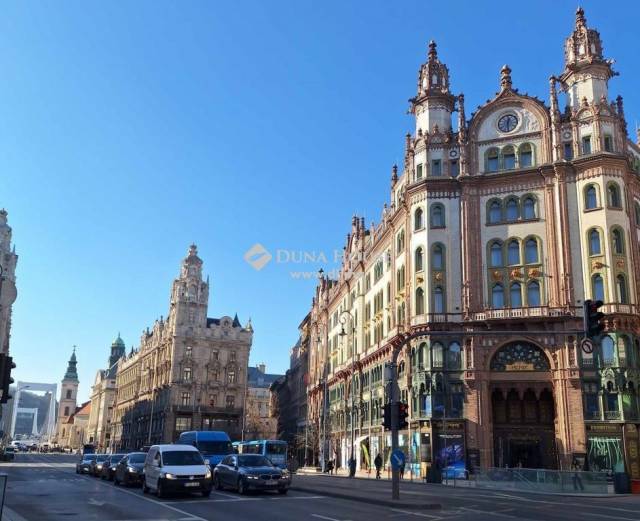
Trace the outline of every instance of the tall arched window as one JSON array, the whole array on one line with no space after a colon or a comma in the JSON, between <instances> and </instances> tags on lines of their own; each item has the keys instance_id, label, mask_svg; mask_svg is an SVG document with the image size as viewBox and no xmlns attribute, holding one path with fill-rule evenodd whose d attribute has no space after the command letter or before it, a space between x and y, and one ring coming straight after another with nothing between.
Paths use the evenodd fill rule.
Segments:
<instances>
[{"instance_id":1,"label":"tall arched window","mask_svg":"<svg viewBox=\"0 0 640 521\"><path fill-rule=\"evenodd\" d=\"M522 288L520 283L515 282L510 285L510 306L513 308L517 308L522 307Z\"/></svg>"},{"instance_id":2,"label":"tall arched window","mask_svg":"<svg viewBox=\"0 0 640 521\"><path fill-rule=\"evenodd\" d=\"M538 241L534 238L530 238L525 241L525 263L535 263L539 262Z\"/></svg>"},{"instance_id":3,"label":"tall arched window","mask_svg":"<svg viewBox=\"0 0 640 521\"><path fill-rule=\"evenodd\" d=\"M424 290L421 288L417 288L416 291L415 295L416 299L416 315L420 315L424 314Z\"/></svg>"},{"instance_id":4,"label":"tall arched window","mask_svg":"<svg viewBox=\"0 0 640 521\"><path fill-rule=\"evenodd\" d=\"M506 203L506 221L516 221L519 216L519 207L517 199L513 198L509 198Z\"/></svg>"},{"instance_id":5,"label":"tall arched window","mask_svg":"<svg viewBox=\"0 0 640 521\"><path fill-rule=\"evenodd\" d=\"M528 143L525 143L520 146L519 151L519 155L520 167L527 167L532 166L533 162L533 150L532 145Z\"/></svg>"},{"instance_id":6,"label":"tall arched window","mask_svg":"<svg viewBox=\"0 0 640 521\"><path fill-rule=\"evenodd\" d=\"M602 276L600 274L596 274L592 276L592 295L593 299L605 301L604 290L604 284Z\"/></svg>"},{"instance_id":7,"label":"tall arched window","mask_svg":"<svg viewBox=\"0 0 640 521\"><path fill-rule=\"evenodd\" d=\"M600 233L597 229L594 228L589 231L588 237L589 239L589 255L600 255L602 252L601 246Z\"/></svg>"},{"instance_id":8,"label":"tall arched window","mask_svg":"<svg viewBox=\"0 0 640 521\"><path fill-rule=\"evenodd\" d=\"M399 254L403 251L404 251L405 241L405 237L404 230L402 230L398 233L396 243L396 253Z\"/></svg>"},{"instance_id":9,"label":"tall arched window","mask_svg":"<svg viewBox=\"0 0 640 521\"><path fill-rule=\"evenodd\" d=\"M520 264L520 245L518 240L513 239L508 242L507 251L508 265L515 265Z\"/></svg>"},{"instance_id":10,"label":"tall arched window","mask_svg":"<svg viewBox=\"0 0 640 521\"><path fill-rule=\"evenodd\" d=\"M585 192L585 209L593 209L598 208L598 202L597 187L592 184L586 187Z\"/></svg>"},{"instance_id":11,"label":"tall arched window","mask_svg":"<svg viewBox=\"0 0 640 521\"><path fill-rule=\"evenodd\" d=\"M486 156L486 168L488 172L497 172L499 169L499 150L496 148L492 148L487 151Z\"/></svg>"},{"instance_id":12,"label":"tall arched window","mask_svg":"<svg viewBox=\"0 0 640 521\"><path fill-rule=\"evenodd\" d=\"M489 223L498 223L502 221L502 209L500 201L495 200L490 203L489 208Z\"/></svg>"},{"instance_id":13,"label":"tall arched window","mask_svg":"<svg viewBox=\"0 0 640 521\"><path fill-rule=\"evenodd\" d=\"M601 344L603 361L607 365L612 365L615 359L615 345L613 340L611 336L607 335L602 338Z\"/></svg>"},{"instance_id":14,"label":"tall arched window","mask_svg":"<svg viewBox=\"0 0 640 521\"><path fill-rule=\"evenodd\" d=\"M414 230L419 230L423 228L424 226L424 220L423 211L421 208L417 208L414 214Z\"/></svg>"},{"instance_id":15,"label":"tall arched window","mask_svg":"<svg viewBox=\"0 0 640 521\"><path fill-rule=\"evenodd\" d=\"M440 228L445 227L445 223L444 206L439 203L433 203L430 208L430 228Z\"/></svg>"},{"instance_id":16,"label":"tall arched window","mask_svg":"<svg viewBox=\"0 0 640 521\"><path fill-rule=\"evenodd\" d=\"M522 214L523 219L535 219L536 217L535 199L531 195L524 198L522 205Z\"/></svg>"},{"instance_id":17,"label":"tall arched window","mask_svg":"<svg viewBox=\"0 0 640 521\"><path fill-rule=\"evenodd\" d=\"M432 363L433 367L440 368L444 366L444 352L443 345L439 342L434 342L431 347L432 359Z\"/></svg>"},{"instance_id":18,"label":"tall arched window","mask_svg":"<svg viewBox=\"0 0 640 521\"><path fill-rule=\"evenodd\" d=\"M415 270L418 271L422 271L424 268L424 256L422 247L420 247L416 249L415 254Z\"/></svg>"},{"instance_id":19,"label":"tall arched window","mask_svg":"<svg viewBox=\"0 0 640 521\"><path fill-rule=\"evenodd\" d=\"M527 284L527 302L528 306L536 307L541 305L540 290L540 284L536 281L532 281Z\"/></svg>"},{"instance_id":20,"label":"tall arched window","mask_svg":"<svg viewBox=\"0 0 640 521\"><path fill-rule=\"evenodd\" d=\"M66 399L71 399L72 395L72 391L69 389L67 389L66 394Z\"/></svg>"},{"instance_id":21,"label":"tall arched window","mask_svg":"<svg viewBox=\"0 0 640 521\"><path fill-rule=\"evenodd\" d=\"M607 188L608 202L608 206L614 208L622 208L620 193L620 189L616 183L610 182Z\"/></svg>"},{"instance_id":22,"label":"tall arched window","mask_svg":"<svg viewBox=\"0 0 640 521\"><path fill-rule=\"evenodd\" d=\"M509 145L502 149L503 163L503 168L506 170L510 170L515 169L516 165L516 157L515 150L513 146Z\"/></svg>"},{"instance_id":23,"label":"tall arched window","mask_svg":"<svg viewBox=\"0 0 640 521\"><path fill-rule=\"evenodd\" d=\"M613 254L624 254L624 240L622 231L618 228L614 228L612 231L612 237L611 235Z\"/></svg>"},{"instance_id":24,"label":"tall arched window","mask_svg":"<svg viewBox=\"0 0 640 521\"><path fill-rule=\"evenodd\" d=\"M438 244L434 244L432 248L431 263L431 268L433 269L440 270L444 269L444 250L442 245Z\"/></svg>"},{"instance_id":25,"label":"tall arched window","mask_svg":"<svg viewBox=\"0 0 640 521\"><path fill-rule=\"evenodd\" d=\"M454 341L449 344L447 362L447 368L453 370L460 369L462 365L461 360L461 347L459 343Z\"/></svg>"},{"instance_id":26,"label":"tall arched window","mask_svg":"<svg viewBox=\"0 0 640 521\"><path fill-rule=\"evenodd\" d=\"M491 295L492 299L492 307L498 309L504 307L504 290L502 284L497 283L493 286Z\"/></svg>"},{"instance_id":27,"label":"tall arched window","mask_svg":"<svg viewBox=\"0 0 640 521\"><path fill-rule=\"evenodd\" d=\"M495 241L490 245L490 250L491 266L495 267L499 267L503 266L503 262L502 245L499 241Z\"/></svg>"},{"instance_id":28,"label":"tall arched window","mask_svg":"<svg viewBox=\"0 0 640 521\"><path fill-rule=\"evenodd\" d=\"M434 306L434 313L445 313L445 306L444 291L442 287L438 286L434 288L433 298Z\"/></svg>"},{"instance_id":29,"label":"tall arched window","mask_svg":"<svg viewBox=\"0 0 640 521\"><path fill-rule=\"evenodd\" d=\"M618 302L622 304L628 304L628 294L626 280L625 275L619 274L616 278L616 294Z\"/></svg>"}]
</instances>

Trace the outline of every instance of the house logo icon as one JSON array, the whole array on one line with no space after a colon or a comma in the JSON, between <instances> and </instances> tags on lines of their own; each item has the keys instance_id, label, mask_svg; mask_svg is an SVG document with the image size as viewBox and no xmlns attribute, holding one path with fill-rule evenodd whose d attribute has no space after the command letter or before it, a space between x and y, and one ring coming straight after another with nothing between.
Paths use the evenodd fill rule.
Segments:
<instances>
[{"instance_id":1,"label":"house logo icon","mask_svg":"<svg viewBox=\"0 0 640 521\"><path fill-rule=\"evenodd\" d=\"M263 246L259 243L256 243L244 253L244 260L250 265L257 271L262 270L271 260L273 258L270 252Z\"/></svg>"}]
</instances>

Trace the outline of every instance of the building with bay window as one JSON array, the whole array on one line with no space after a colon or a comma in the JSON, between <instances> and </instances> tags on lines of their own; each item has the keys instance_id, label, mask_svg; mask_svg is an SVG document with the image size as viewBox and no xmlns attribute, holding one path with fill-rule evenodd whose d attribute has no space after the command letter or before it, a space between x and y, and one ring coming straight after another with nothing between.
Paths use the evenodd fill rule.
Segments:
<instances>
[{"instance_id":1,"label":"building with bay window","mask_svg":"<svg viewBox=\"0 0 640 521\"><path fill-rule=\"evenodd\" d=\"M416 129L405 137L404 164L392 167L389 201L383 207L380 222L367 226L362 217L353 217L338 280L321 277L311 304L308 395L309 421L316 425L324 442L319 451L345 465L353 452L359 468L370 467L377 453L388 455L391 436L381 428L383 405L389 398L385 388L385 368L394 346L403 344L397 369L402 399L410 405L409 427L399 436L413 472L422 473L434 462L468 468L502 466L568 469L574 460L593 470L626 470L640 479L638 452L640 358L637 275L640 271L640 146L629 137L622 97L611 99L608 81L615 75L611 60L605 59L600 34L588 26L581 8L564 46L564 71L550 78L547 101L522 93L513 86L512 71L506 64L499 73L499 92L467 118L463 95L452 93L450 73L431 41L426 62L419 69L416 96L409 101ZM603 299L606 316L606 334L591 354L580 349L583 300Z\"/></svg>"}]
</instances>

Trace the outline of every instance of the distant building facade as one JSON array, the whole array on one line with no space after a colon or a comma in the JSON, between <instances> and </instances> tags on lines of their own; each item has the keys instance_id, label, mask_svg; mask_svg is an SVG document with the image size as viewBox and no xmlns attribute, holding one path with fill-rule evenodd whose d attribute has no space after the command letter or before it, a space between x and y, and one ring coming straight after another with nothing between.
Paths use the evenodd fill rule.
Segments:
<instances>
[{"instance_id":1,"label":"distant building facade","mask_svg":"<svg viewBox=\"0 0 640 521\"><path fill-rule=\"evenodd\" d=\"M73 413L66 420L62 426L61 434L58 440L58 445L64 448L69 448L75 451L81 450L84 444L92 443L88 435L87 430L89 420L91 412L91 401L86 401L76 408Z\"/></svg>"},{"instance_id":2,"label":"distant building facade","mask_svg":"<svg viewBox=\"0 0 640 521\"><path fill-rule=\"evenodd\" d=\"M100 450L105 450L111 446L112 423L113 409L116 397L116 375L118 362L125 354L125 344L119 334L110 347L110 354L106 369L98 370L92 387L90 399L91 405L91 414L88 422L87 431L90 443L94 443Z\"/></svg>"},{"instance_id":3,"label":"distant building facade","mask_svg":"<svg viewBox=\"0 0 640 521\"><path fill-rule=\"evenodd\" d=\"M250 321L243 328L237 317L208 318L209 281L202 278L202 260L198 257L196 245L192 245L182 263L179 277L173 281L168 316L155 321L153 328L144 332L141 339L140 347L118 361L116 373L116 401L113 415L114 447L119 450L135 449L148 444L174 441L181 432L189 430L226 430L233 439L240 439L247 382L247 368L253 333Z\"/></svg>"},{"instance_id":4,"label":"distant building facade","mask_svg":"<svg viewBox=\"0 0 640 521\"><path fill-rule=\"evenodd\" d=\"M265 365L261 364L255 367L249 367L248 372L248 381L243 434L243 440L272 439L276 439L278 432L277 418L272 415L271 406L271 395L269 389L272 383L284 375L272 374L267 374Z\"/></svg>"},{"instance_id":5,"label":"distant building facade","mask_svg":"<svg viewBox=\"0 0 640 521\"><path fill-rule=\"evenodd\" d=\"M7 221L7 211L1 208L0 213L0 356L8 356L9 352L12 306L15 301L17 296L16 281L16 277L15 273L18 257L15 252L15 247L11 245L12 235L12 230Z\"/></svg>"}]
</instances>

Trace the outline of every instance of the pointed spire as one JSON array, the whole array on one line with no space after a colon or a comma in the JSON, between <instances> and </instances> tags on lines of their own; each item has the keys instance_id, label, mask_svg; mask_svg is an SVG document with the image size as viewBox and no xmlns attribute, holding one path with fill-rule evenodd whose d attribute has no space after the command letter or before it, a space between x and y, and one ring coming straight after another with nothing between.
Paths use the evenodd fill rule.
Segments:
<instances>
[{"instance_id":1,"label":"pointed spire","mask_svg":"<svg viewBox=\"0 0 640 521\"><path fill-rule=\"evenodd\" d=\"M397 164L395 164L392 166L392 170L391 181L392 187L394 187L398 180L398 168Z\"/></svg>"},{"instance_id":2,"label":"pointed spire","mask_svg":"<svg viewBox=\"0 0 640 521\"><path fill-rule=\"evenodd\" d=\"M585 12L583 8L582 7L578 7L576 11L576 18L575 25L576 29L586 27L586 21Z\"/></svg>"},{"instance_id":3,"label":"pointed spire","mask_svg":"<svg viewBox=\"0 0 640 521\"><path fill-rule=\"evenodd\" d=\"M252 322L251 318L249 318L247 324L246 323L245 329L248 331L253 332Z\"/></svg>"},{"instance_id":4,"label":"pointed spire","mask_svg":"<svg viewBox=\"0 0 640 521\"><path fill-rule=\"evenodd\" d=\"M500 71L501 75L501 82L500 80L501 91L510 90L512 89L512 81L511 74L512 70L506 63Z\"/></svg>"},{"instance_id":5,"label":"pointed spire","mask_svg":"<svg viewBox=\"0 0 640 521\"><path fill-rule=\"evenodd\" d=\"M432 40L429 42L428 49L429 47L428 56L428 61L431 63L436 62L438 57L437 56L437 46L436 41Z\"/></svg>"},{"instance_id":6,"label":"pointed spire","mask_svg":"<svg viewBox=\"0 0 640 521\"><path fill-rule=\"evenodd\" d=\"M557 79L552 75L549 80L550 88L550 99L552 118L553 119L559 120L560 116L556 86Z\"/></svg>"},{"instance_id":7,"label":"pointed spire","mask_svg":"<svg viewBox=\"0 0 640 521\"><path fill-rule=\"evenodd\" d=\"M77 367L76 351L76 347L74 344L72 354L68 362L68 366L63 380L68 380L78 382Z\"/></svg>"}]
</instances>

